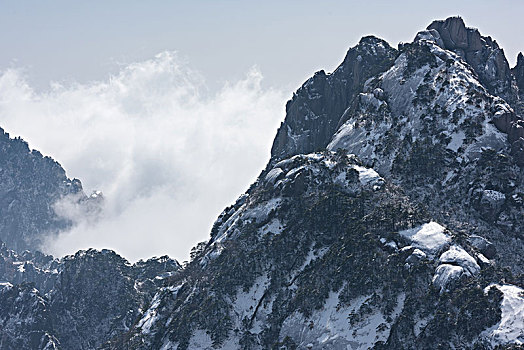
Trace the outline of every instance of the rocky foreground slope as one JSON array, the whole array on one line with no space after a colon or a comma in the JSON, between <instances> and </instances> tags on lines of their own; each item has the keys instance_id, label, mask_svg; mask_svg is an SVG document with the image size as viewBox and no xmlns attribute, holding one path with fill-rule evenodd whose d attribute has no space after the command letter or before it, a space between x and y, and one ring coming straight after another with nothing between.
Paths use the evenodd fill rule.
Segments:
<instances>
[{"instance_id":1,"label":"rocky foreground slope","mask_svg":"<svg viewBox=\"0 0 524 350\"><path fill-rule=\"evenodd\" d=\"M3 247L0 274L6 280L0 287L0 325L4 331L0 344L6 348L127 349L514 349L524 345L523 173L524 157L524 58L520 54L515 67L510 68L502 50L494 40L466 26L460 17L434 22L397 50L375 36L362 38L333 73L318 72L300 88L286 106L287 114L274 140L271 161L248 191L218 217L209 240L198 245L191 251L191 260L184 268L166 258L131 265L111 251L83 251L60 260L37 253L16 253Z\"/></svg>"},{"instance_id":2,"label":"rocky foreground slope","mask_svg":"<svg viewBox=\"0 0 524 350\"><path fill-rule=\"evenodd\" d=\"M246 348L251 349L283 348L358 349L447 348L466 345L475 348L487 348L521 341L523 311L522 281L508 271L498 268L492 244L482 237L471 233L453 231L434 221L424 205L411 201L398 186L390 184L372 169L364 167L357 158L342 151L335 153L325 151L306 155L298 155L279 162L265 172L250 190L220 216L212 232L211 240L193 251L194 260L158 292L148 310L127 336L108 344L105 348L168 349ZM504 303L510 303L511 307L500 309Z\"/></svg>"}]
</instances>

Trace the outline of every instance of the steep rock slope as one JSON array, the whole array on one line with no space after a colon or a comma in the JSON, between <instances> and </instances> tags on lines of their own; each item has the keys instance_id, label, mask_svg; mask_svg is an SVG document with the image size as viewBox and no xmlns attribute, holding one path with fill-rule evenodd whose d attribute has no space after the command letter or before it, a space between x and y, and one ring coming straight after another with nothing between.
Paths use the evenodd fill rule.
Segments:
<instances>
[{"instance_id":1,"label":"steep rock slope","mask_svg":"<svg viewBox=\"0 0 524 350\"><path fill-rule=\"evenodd\" d=\"M512 69L512 71L515 77L520 94L524 94L524 55L521 53L519 53L517 58L517 62L516 66Z\"/></svg>"},{"instance_id":2,"label":"steep rock slope","mask_svg":"<svg viewBox=\"0 0 524 350\"><path fill-rule=\"evenodd\" d=\"M313 152L326 147L330 137L340 125L340 117L344 111L361 89L364 82L372 76L388 68L393 62L396 52L388 43L383 40L370 36L361 39L358 45L349 50L342 64L331 74L327 74L323 71L319 71L311 78L307 80L286 105L286 118L280 127L272 146L272 156L278 158L285 158L296 154Z\"/></svg>"},{"instance_id":3,"label":"steep rock slope","mask_svg":"<svg viewBox=\"0 0 524 350\"><path fill-rule=\"evenodd\" d=\"M486 236L497 243L499 250L506 252L500 259L520 273L523 269L521 258L523 221L521 199L524 189L522 172L518 165L522 156L520 145L522 137L511 136L516 124L504 122L519 118L504 100L489 94L476 78L469 65L453 53L438 46L434 37L426 32L419 35L414 43L404 45L395 63L389 70L368 81L364 90L345 113L347 121L335 134L327 149L343 148L359 156L366 164L373 165L378 172L401 186L412 199L425 204L436 219L457 230L465 229Z\"/></svg>"},{"instance_id":4,"label":"steep rock slope","mask_svg":"<svg viewBox=\"0 0 524 350\"><path fill-rule=\"evenodd\" d=\"M62 261L55 288L49 293L50 307L54 326L63 349L89 349L96 348L105 340L110 339L128 330L135 321L141 310L150 302L151 294L156 288L150 288L152 284L163 278L181 268L176 261L166 258L152 259L147 263L143 262L137 265L131 265L124 259L112 251L106 250L98 251L94 250L80 251L73 256L65 257ZM158 260L164 260L164 269L157 271L149 265L158 265ZM156 273L150 275L148 270L152 270ZM160 271L160 275L155 274Z\"/></svg>"},{"instance_id":5,"label":"steep rock slope","mask_svg":"<svg viewBox=\"0 0 524 350\"><path fill-rule=\"evenodd\" d=\"M495 337L497 327L505 328L500 332L523 336L518 327L504 322L500 310L504 293L492 284L504 280L504 285L520 283L517 278L496 268L493 261L484 256L490 252L482 237L471 237L452 231L433 221L423 207L412 203L398 187L389 184L373 170L365 167L352 154L327 152L293 156L279 162L264 172L250 190L220 216L213 228L210 241L195 248L192 262L156 294L150 307L126 337L109 343L103 348L120 349L196 349L219 348L266 349L270 348L357 349L448 348L467 343L472 347L490 348L491 344L510 344L514 337ZM520 296L516 304L521 305L524 301Z\"/></svg>"},{"instance_id":6,"label":"steep rock slope","mask_svg":"<svg viewBox=\"0 0 524 350\"><path fill-rule=\"evenodd\" d=\"M10 248L20 252L26 249L38 249L45 235L54 233L71 225L69 220L57 215L53 205L59 200L67 196L80 205L93 206L100 198L90 198L83 193L81 182L77 179L68 179L64 170L58 163L49 157L45 157L39 152L35 150L30 150L26 142L19 138L10 138L9 134L0 127L0 239Z\"/></svg>"},{"instance_id":7,"label":"steep rock slope","mask_svg":"<svg viewBox=\"0 0 524 350\"><path fill-rule=\"evenodd\" d=\"M7 282L0 282L0 348L5 349L38 349L55 350L59 349L59 341L54 335L54 331L50 319L51 315L49 309L48 300L38 292L39 291L29 284L23 284L14 286Z\"/></svg>"},{"instance_id":8,"label":"steep rock slope","mask_svg":"<svg viewBox=\"0 0 524 350\"><path fill-rule=\"evenodd\" d=\"M520 51L517 58L517 62L516 66L512 69L512 73L515 77L516 82L519 93L519 105L516 109L519 111L520 115L524 115L524 55Z\"/></svg>"},{"instance_id":9,"label":"steep rock slope","mask_svg":"<svg viewBox=\"0 0 524 350\"><path fill-rule=\"evenodd\" d=\"M428 26L427 29L437 31L442 41L441 47L454 52L460 56L474 69L483 85L487 88L490 93L502 97L511 104L517 103L518 95L517 91L513 85L514 78L511 73L510 67L502 49L499 47L498 43L489 36L482 36L478 30L474 28L467 28L463 20L459 17L451 17L443 21L435 21Z\"/></svg>"},{"instance_id":10,"label":"steep rock slope","mask_svg":"<svg viewBox=\"0 0 524 350\"><path fill-rule=\"evenodd\" d=\"M4 243L0 243L0 282L8 282L15 285L25 283L32 283L41 293L46 293L53 289L58 275L60 264L58 260L49 255L46 255L38 251L35 252L25 251L20 254L12 250L8 249Z\"/></svg>"}]
</instances>

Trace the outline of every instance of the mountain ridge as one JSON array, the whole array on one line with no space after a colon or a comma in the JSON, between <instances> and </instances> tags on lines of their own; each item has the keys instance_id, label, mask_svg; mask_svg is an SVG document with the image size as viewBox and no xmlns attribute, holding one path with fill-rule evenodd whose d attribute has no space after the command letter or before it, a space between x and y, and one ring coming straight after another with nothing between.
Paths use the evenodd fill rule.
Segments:
<instances>
[{"instance_id":1,"label":"mountain ridge","mask_svg":"<svg viewBox=\"0 0 524 350\"><path fill-rule=\"evenodd\" d=\"M524 205L522 91L524 59L521 54L511 70L502 50L494 40L467 26L459 16L433 22L410 42L393 49L386 41L370 36L362 38L333 73L318 72L301 86L286 105L286 117L274 139L269 163L249 189L219 215L207 240L192 248L191 261L183 266L165 257L131 265L112 251L87 250L59 260L34 253L17 253L4 246L0 249L0 277L8 280L0 285L5 303L1 320L10 334L0 344L22 348L183 349L446 349L517 349L524 344L524 303L523 220ZM32 281L34 285L15 284L22 280ZM35 329L33 339L23 335ZM20 318L37 321L21 323Z\"/></svg>"}]
</instances>

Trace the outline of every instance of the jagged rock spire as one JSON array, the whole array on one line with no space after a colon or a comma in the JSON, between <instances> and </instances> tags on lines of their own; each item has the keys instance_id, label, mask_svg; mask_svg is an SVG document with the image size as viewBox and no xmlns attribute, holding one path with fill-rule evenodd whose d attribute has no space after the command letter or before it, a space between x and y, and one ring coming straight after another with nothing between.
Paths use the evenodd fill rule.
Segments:
<instances>
[{"instance_id":1,"label":"jagged rock spire","mask_svg":"<svg viewBox=\"0 0 524 350\"><path fill-rule=\"evenodd\" d=\"M522 96L524 96L524 55L520 52L517 57L517 62L516 66L512 69L512 71L515 77L519 91Z\"/></svg>"}]
</instances>

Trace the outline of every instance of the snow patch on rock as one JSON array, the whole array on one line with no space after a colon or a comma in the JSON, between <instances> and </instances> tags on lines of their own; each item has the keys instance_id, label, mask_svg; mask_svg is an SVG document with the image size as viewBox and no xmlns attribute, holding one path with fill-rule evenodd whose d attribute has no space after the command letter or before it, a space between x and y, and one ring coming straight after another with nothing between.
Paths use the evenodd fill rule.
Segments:
<instances>
[{"instance_id":1,"label":"snow patch on rock","mask_svg":"<svg viewBox=\"0 0 524 350\"><path fill-rule=\"evenodd\" d=\"M513 344L524 345L524 289L512 285L491 285L485 288L486 294L490 288L494 286L503 293L503 299L501 303L501 319L499 323L483 332L481 336L489 342L494 347L498 345Z\"/></svg>"},{"instance_id":2,"label":"snow patch on rock","mask_svg":"<svg viewBox=\"0 0 524 350\"><path fill-rule=\"evenodd\" d=\"M136 327L141 328L142 334L149 334L152 326L158 319L158 313L157 309L160 305L161 299L160 293L157 293L154 298L150 306L145 315L141 319Z\"/></svg>"},{"instance_id":3,"label":"snow patch on rock","mask_svg":"<svg viewBox=\"0 0 524 350\"><path fill-rule=\"evenodd\" d=\"M483 196L484 196L488 199L494 202L500 202L500 201L504 202L506 198L505 194L495 190L483 190Z\"/></svg>"},{"instance_id":4,"label":"snow patch on rock","mask_svg":"<svg viewBox=\"0 0 524 350\"><path fill-rule=\"evenodd\" d=\"M270 183L275 183L278 178L283 174L283 170L277 167L268 172L266 176L265 175L265 180Z\"/></svg>"},{"instance_id":5,"label":"snow patch on rock","mask_svg":"<svg viewBox=\"0 0 524 350\"><path fill-rule=\"evenodd\" d=\"M188 349L193 350L199 349L200 350L209 350L213 349L213 342L210 336L206 331L202 330L199 329L194 332L189 341L189 344Z\"/></svg>"},{"instance_id":6,"label":"snow patch on rock","mask_svg":"<svg viewBox=\"0 0 524 350\"><path fill-rule=\"evenodd\" d=\"M399 234L411 241L412 246L433 254L439 250L451 240L450 236L446 232L446 228L435 222L430 222L411 229L400 231Z\"/></svg>"},{"instance_id":7,"label":"snow patch on rock","mask_svg":"<svg viewBox=\"0 0 524 350\"><path fill-rule=\"evenodd\" d=\"M384 179L374 170L370 168L362 167L363 166L354 165L353 168L358 171L359 175L359 179L360 183L364 186L370 186L376 189L380 188L384 183Z\"/></svg>"},{"instance_id":8,"label":"snow patch on rock","mask_svg":"<svg viewBox=\"0 0 524 350\"><path fill-rule=\"evenodd\" d=\"M448 289L452 282L460 278L463 274L472 275L476 274L481 270L475 259L470 255L461 247L457 245L453 245L439 257L439 262L441 263L436 270L432 282L436 286L442 291Z\"/></svg>"},{"instance_id":9,"label":"snow patch on rock","mask_svg":"<svg viewBox=\"0 0 524 350\"><path fill-rule=\"evenodd\" d=\"M309 347L315 349L344 349L357 350L369 349L378 341L386 341L389 336L391 325L380 311L374 309L355 324L351 325L348 320L351 314L358 313L362 306L370 300L371 295L358 297L353 300L349 306L343 307L339 304L338 293L331 292L322 309L315 311L309 319L305 320L301 313L295 312L284 321L280 334L281 339L288 335L294 340L300 349ZM390 317L394 321L400 313L404 304L405 295L401 294L397 298L397 304Z\"/></svg>"},{"instance_id":10,"label":"snow patch on rock","mask_svg":"<svg viewBox=\"0 0 524 350\"><path fill-rule=\"evenodd\" d=\"M449 149L455 152L457 152L460 147L461 147L463 143L465 138L465 134L464 131L460 130L451 135L451 140L447 146L447 149Z\"/></svg>"},{"instance_id":11,"label":"snow patch on rock","mask_svg":"<svg viewBox=\"0 0 524 350\"><path fill-rule=\"evenodd\" d=\"M262 297L264 293L270 282L266 274L257 278L249 290L246 292L240 289L237 293L235 298L234 305L234 310L236 315L241 319L247 316L250 317L252 316L258 303Z\"/></svg>"},{"instance_id":12,"label":"snow patch on rock","mask_svg":"<svg viewBox=\"0 0 524 350\"><path fill-rule=\"evenodd\" d=\"M253 219L257 222L261 222L267 219L270 213L278 208L282 201L282 198L273 198L253 208L247 209L243 215L243 219Z\"/></svg>"},{"instance_id":13,"label":"snow patch on rock","mask_svg":"<svg viewBox=\"0 0 524 350\"><path fill-rule=\"evenodd\" d=\"M284 224L277 218L273 218L270 222L266 224L259 229L259 233L263 236L269 234L279 235L284 229Z\"/></svg>"}]
</instances>

